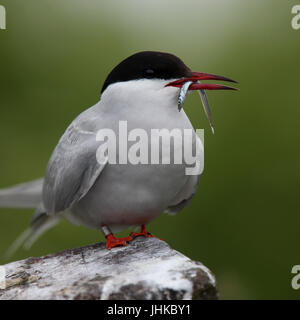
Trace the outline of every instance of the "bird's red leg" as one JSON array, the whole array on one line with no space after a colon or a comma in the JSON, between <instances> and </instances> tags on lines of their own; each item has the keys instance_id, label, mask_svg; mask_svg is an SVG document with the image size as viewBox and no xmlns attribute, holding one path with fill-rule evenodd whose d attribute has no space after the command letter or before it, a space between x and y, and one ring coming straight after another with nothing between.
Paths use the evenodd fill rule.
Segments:
<instances>
[{"instance_id":1,"label":"bird's red leg","mask_svg":"<svg viewBox=\"0 0 300 320\"><path fill-rule=\"evenodd\" d=\"M129 241L133 240L133 238L131 236L119 238L116 238L111 231L105 224L103 227L102 225L102 230L107 240L106 245L106 249L112 249L113 247L120 246L127 246Z\"/></svg>"},{"instance_id":2,"label":"bird's red leg","mask_svg":"<svg viewBox=\"0 0 300 320\"><path fill-rule=\"evenodd\" d=\"M140 236L150 237L154 237L151 233L146 230L146 226L144 224L142 225L141 226L141 231L139 232L131 232L130 236L133 238Z\"/></svg>"}]
</instances>

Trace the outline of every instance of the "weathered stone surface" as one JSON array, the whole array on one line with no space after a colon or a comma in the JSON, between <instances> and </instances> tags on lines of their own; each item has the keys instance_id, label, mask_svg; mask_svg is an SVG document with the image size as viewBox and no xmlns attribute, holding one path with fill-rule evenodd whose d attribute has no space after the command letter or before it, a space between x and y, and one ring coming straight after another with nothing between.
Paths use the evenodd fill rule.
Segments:
<instances>
[{"instance_id":1,"label":"weathered stone surface","mask_svg":"<svg viewBox=\"0 0 300 320\"><path fill-rule=\"evenodd\" d=\"M166 242L153 238L138 237L127 246L106 250L104 243L101 243L80 248L67 250L59 253L37 258L30 258L5 265L6 277L6 288L0 291L0 299L104 299L121 300L144 299L217 299L217 293L215 279L211 272L200 262L195 262L178 252L170 248Z\"/></svg>"}]
</instances>

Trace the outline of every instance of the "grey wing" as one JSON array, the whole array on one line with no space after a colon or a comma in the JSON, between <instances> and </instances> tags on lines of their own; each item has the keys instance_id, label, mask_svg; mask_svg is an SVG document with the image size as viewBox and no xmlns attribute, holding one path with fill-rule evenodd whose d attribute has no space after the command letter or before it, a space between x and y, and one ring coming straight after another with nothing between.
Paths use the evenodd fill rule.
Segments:
<instances>
[{"instance_id":1,"label":"grey wing","mask_svg":"<svg viewBox=\"0 0 300 320\"><path fill-rule=\"evenodd\" d=\"M61 138L50 159L46 172L43 188L43 202L45 209L48 214L52 214L63 211L71 207L81 199L90 189L98 178L106 163L102 164L98 163L96 158L97 144L95 132L91 131L81 130L80 126L76 126L75 120L69 127Z\"/></svg>"}]
</instances>

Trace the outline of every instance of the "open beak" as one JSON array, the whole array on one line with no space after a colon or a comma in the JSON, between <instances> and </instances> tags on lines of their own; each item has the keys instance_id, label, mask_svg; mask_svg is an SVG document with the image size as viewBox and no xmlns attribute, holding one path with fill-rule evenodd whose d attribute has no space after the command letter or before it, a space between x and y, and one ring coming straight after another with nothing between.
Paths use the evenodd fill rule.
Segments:
<instances>
[{"instance_id":1,"label":"open beak","mask_svg":"<svg viewBox=\"0 0 300 320\"><path fill-rule=\"evenodd\" d=\"M204 80L214 80L225 81L234 83L238 83L238 82L229 78L212 74L198 72L192 71L190 77L188 77L176 80L165 85L166 86L171 86L181 88L181 87L184 83L188 81L194 82L190 85L189 90L239 90L236 88L232 87L223 85L213 84L203 84L197 83L197 81Z\"/></svg>"},{"instance_id":2,"label":"open beak","mask_svg":"<svg viewBox=\"0 0 300 320\"><path fill-rule=\"evenodd\" d=\"M191 76L173 81L165 85L170 86L177 87L181 89L178 100L178 107L180 111L184 102L187 91L194 90L198 90L203 106L205 112L210 124L213 134L214 130L212 122L211 113L208 101L206 94L204 90L238 90L238 89L230 86L215 84L208 84L200 83L200 80L214 80L225 81L234 83L238 83L238 82L229 78L217 75L192 71L191 72Z\"/></svg>"}]
</instances>

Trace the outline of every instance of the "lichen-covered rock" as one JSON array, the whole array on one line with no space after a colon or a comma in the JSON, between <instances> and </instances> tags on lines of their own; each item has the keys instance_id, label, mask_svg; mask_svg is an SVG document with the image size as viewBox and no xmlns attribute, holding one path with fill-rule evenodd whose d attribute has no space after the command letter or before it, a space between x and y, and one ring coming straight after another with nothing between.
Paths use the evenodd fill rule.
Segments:
<instances>
[{"instance_id":1,"label":"lichen-covered rock","mask_svg":"<svg viewBox=\"0 0 300 320\"><path fill-rule=\"evenodd\" d=\"M131 242L129 246L115 248L109 251L105 249L105 245L101 243L80 248L72 249L38 258L30 258L5 265L5 289L0 290L0 299L109 299L113 300L152 299L168 299L172 300L191 299L217 299L217 293L215 279L211 272L200 262L195 262L169 247L166 242L153 238L138 237Z\"/></svg>"}]
</instances>

